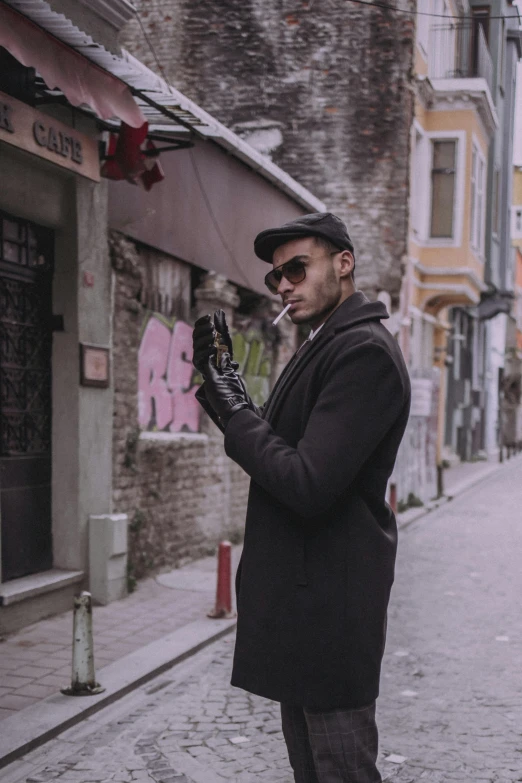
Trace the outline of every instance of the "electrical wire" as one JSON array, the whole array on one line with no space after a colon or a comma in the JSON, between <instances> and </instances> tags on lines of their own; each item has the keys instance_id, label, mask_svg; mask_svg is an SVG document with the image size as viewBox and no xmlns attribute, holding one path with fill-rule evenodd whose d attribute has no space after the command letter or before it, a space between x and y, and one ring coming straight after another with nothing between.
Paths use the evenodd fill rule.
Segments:
<instances>
[{"instance_id":1,"label":"electrical wire","mask_svg":"<svg viewBox=\"0 0 522 783\"><path fill-rule=\"evenodd\" d=\"M241 266L237 261L221 230L201 178L197 163L194 156L193 148L189 148L189 153L196 178L199 187L210 217L216 231L220 240L230 259L240 274L250 290L252 283L245 274Z\"/></svg>"},{"instance_id":2,"label":"electrical wire","mask_svg":"<svg viewBox=\"0 0 522 783\"><path fill-rule=\"evenodd\" d=\"M237 269L250 290L252 283L244 272L242 267L236 259L234 254L226 240L214 212L206 191L193 153L193 148L188 149L191 162L198 185L212 223L219 238L234 267ZM145 40L152 54L158 69L168 86L174 89L158 57L154 46L145 29L138 10L136 14L137 20Z\"/></svg>"},{"instance_id":3,"label":"electrical wire","mask_svg":"<svg viewBox=\"0 0 522 783\"><path fill-rule=\"evenodd\" d=\"M165 72L161 63L158 57L155 49L146 31L142 22L139 11L137 11L136 16L139 25L145 40L152 54L156 64L162 76L168 85L172 87Z\"/></svg>"},{"instance_id":4,"label":"electrical wire","mask_svg":"<svg viewBox=\"0 0 522 783\"><path fill-rule=\"evenodd\" d=\"M425 16L435 18L464 21L473 21L476 17L471 16L469 17L440 14L404 9L374 0L346 0L346 2L362 5L376 7L382 9L415 16ZM519 13L508 15L491 16L483 17L484 20L505 19L515 18L521 21Z\"/></svg>"}]
</instances>

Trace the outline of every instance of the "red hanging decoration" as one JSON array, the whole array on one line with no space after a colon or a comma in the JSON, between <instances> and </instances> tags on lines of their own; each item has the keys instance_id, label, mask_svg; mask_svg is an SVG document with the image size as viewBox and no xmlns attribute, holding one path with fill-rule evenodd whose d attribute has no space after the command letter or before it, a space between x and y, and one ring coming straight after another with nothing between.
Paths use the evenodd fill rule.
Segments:
<instances>
[{"instance_id":1,"label":"red hanging decoration","mask_svg":"<svg viewBox=\"0 0 522 783\"><path fill-rule=\"evenodd\" d=\"M126 180L134 184L142 184L148 192L155 183L162 181L166 177L158 161L159 153L146 155L145 151L152 154L156 149L154 143L148 139L144 152L142 145L146 139L148 131L148 123L146 122L139 128L133 128L122 122L119 134L110 134L106 159L103 163L101 169L102 176L117 181Z\"/></svg>"},{"instance_id":2,"label":"red hanging decoration","mask_svg":"<svg viewBox=\"0 0 522 783\"><path fill-rule=\"evenodd\" d=\"M153 185L165 179L165 175L160 163L159 162L159 151L154 155L150 155L144 158L144 162L146 169L140 176L143 185L147 191L150 191ZM146 145L147 152L152 152L157 149L154 143L149 139Z\"/></svg>"}]
</instances>

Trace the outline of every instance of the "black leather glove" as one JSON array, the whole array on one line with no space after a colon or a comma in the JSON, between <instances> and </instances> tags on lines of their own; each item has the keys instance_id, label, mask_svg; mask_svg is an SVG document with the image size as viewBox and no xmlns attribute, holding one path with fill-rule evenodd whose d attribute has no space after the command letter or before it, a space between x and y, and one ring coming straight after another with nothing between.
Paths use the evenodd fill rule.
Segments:
<instances>
[{"instance_id":1,"label":"black leather glove","mask_svg":"<svg viewBox=\"0 0 522 783\"><path fill-rule=\"evenodd\" d=\"M219 370L215 365L213 357L209 358L203 374L205 378L204 386L206 399L224 426L236 412L245 408L254 409L253 403L246 392L243 382L234 369L231 362L230 354L226 351L222 356Z\"/></svg>"},{"instance_id":2,"label":"black leather glove","mask_svg":"<svg viewBox=\"0 0 522 783\"><path fill-rule=\"evenodd\" d=\"M210 315L204 315L195 322L193 333L193 365L200 373L204 374L210 358L216 356L217 350L214 344L215 330Z\"/></svg>"},{"instance_id":3,"label":"black leather glove","mask_svg":"<svg viewBox=\"0 0 522 783\"><path fill-rule=\"evenodd\" d=\"M225 346L232 360L233 354L233 350L232 341L227 323L225 314L223 310L219 310L214 313L213 320L210 315L203 316L196 321L193 333L193 364L196 369L204 375L210 356L216 357L218 352L215 343L216 333L220 335L219 339L220 345ZM234 369L238 368L237 364Z\"/></svg>"},{"instance_id":4,"label":"black leather glove","mask_svg":"<svg viewBox=\"0 0 522 783\"><path fill-rule=\"evenodd\" d=\"M214 312L214 326L216 331L220 336L220 344L225 346L230 356L231 362L233 358L233 345L226 319L225 312L221 309Z\"/></svg>"},{"instance_id":5,"label":"black leather glove","mask_svg":"<svg viewBox=\"0 0 522 783\"><path fill-rule=\"evenodd\" d=\"M261 409L256 406L249 396L242 378L237 373L239 365L232 360L233 351L231 338L223 309L214 313L213 319L209 314L197 319L193 333L193 363L196 369L203 375L205 382L197 391L195 396L202 407L219 429L224 430L224 422L220 419L210 401L207 391L210 386L209 381L209 365L218 376L222 370L216 368L217 349L214 342L217 331L220 335L220 344L226 346L228 356L227 363L227 372L234 374L234 383L241 387L241 393L249 408L254 411L257 415L261 415Z\"/></svg>"}]
</instances>

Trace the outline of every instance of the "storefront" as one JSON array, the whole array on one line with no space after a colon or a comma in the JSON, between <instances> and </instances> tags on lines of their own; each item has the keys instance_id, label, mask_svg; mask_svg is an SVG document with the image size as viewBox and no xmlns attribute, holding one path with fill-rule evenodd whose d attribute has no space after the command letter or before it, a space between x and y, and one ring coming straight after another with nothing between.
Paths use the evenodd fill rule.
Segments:
<instances>
[{"instance_id":1,"label":"storefront","mask_svg":"<svg viewBox=\"0 0 522 783\"><path fill-rule=\"evenodd\" d=\"M88 584L88 528L91 515L108 515L111 510L111 442L105 435L112 422L113 394L107 367L105 375L88 357L89 346L109 357L111 338L111 299L107 236L107 182L100 177L98 110L111 116L144 121L127 87L95 66L29 20L3 4L0 9L0 285L0 493L1 560L0 583L0 634L70 607L74 592ZM119 85L115 100L104 103L111 81ZM94 384L90 378L101 371L103 383Z\"/></svg>"}]
</instances>

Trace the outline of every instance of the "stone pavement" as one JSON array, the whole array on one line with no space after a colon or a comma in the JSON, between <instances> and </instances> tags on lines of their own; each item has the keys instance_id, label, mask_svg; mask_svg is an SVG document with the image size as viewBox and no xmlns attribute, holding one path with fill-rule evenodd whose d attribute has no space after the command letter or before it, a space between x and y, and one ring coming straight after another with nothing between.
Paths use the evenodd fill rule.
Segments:
<instances>
[{"instance_id":1,"label":"stone pavement","mask_svg":"<svg viewBox=\"0 0 522 783\"><path fill-rule=\"evenodd\" d=\"M393 589L389 617L389 632L379 705L381 736L386 746L408 759L408 767L439 774L443 783L522 782L522 679L519 672L522 655L522 569L519 562L522 549L522 461L518 456L467 492L410 526L400 537L396 584ZM420 773L411 780L421 780Z\"/></svg>"},{"instance_id":2,"label":"stone pavement","mask_svg":"<svg viewBox=\"0 0 522 783\"><path fill-rule=\"evenodd\" d=\"M140 581L135 592L124 599L103 607L95 607L93 614L94 623L95 661L97 670L154 641L202 617L212 608L215 592L215 558L209 557L155 578ZM71 675L72 615L71 611L58 616L38 622L0 641L0 721L69 685ZM479 481L498 467L496 463L477 462L459 465L445 471L444 481L447 493L456 494L474 481ZM423 515L423 509L413 509L403 515L405 521ZM234 547L234 557L237 562L241 548Z\"/></svg>"},{"instance_id":3,"label":"stone pavement","mask_svg":"<svg viewBox=\"0 0 522 783\"><path fill-rule=\"evenodd\" d=\"M124 599L105 606L94 607L93 615L95 651L95 663L97 672L105 666L177 630L202 617L213 608L216 588L216 558L209 557L172 572L139 582L136 591ZM36 623L0 641L0 721L69 685L71 678L72 646L72 610L63 614ZM234 547L233 562L238 562L240 547Z\"/></svg>"},{"instance_id":4,"label":"stone pavement","mask_svg":"<svg viewBox=\"0 0 522 783\"><path fill-rule=\"evenodd\" d=\"M279 705L229 686L233 639L229 637L196 654L192 659L131 694L84 723L65 732L42 748L32 752L2 772L3 783L45 783L52 780L62 783L218 783L292 782L293 778L281 730ZM385 758L380 760L384 779L390 783L410 783L418 778L412 778L407 763L398 764ZM424 783L443 783L442 778L426 774L420 779Z\"/></svg>"},{"instance_id":5,"label":"stone pavement","mask_svg":"<svg viewBox=\"0 0 522 783\"><path fill-rule=\"evenodd\" d=\"M481 780L502 783L522 781L522 690L519 669L522 640L522 616L519 611L522 579L518 556L522 543L522 460L516 457L485 479L484 465L479 463L481 482L476 488L412 524L401 535L397 579L392 596L390 627L379 712L383 756L407 759L402 763L384 762L385 775L396 783L474 783ZM184 781L210 783L226 780L291 780L279 730L277 705L229 688L231 641L224 640L61 735L1 772L2 782L27 781L34 776L63 783L99 781ZM213 559L206 562L206 577L201 563L190 566L197 574L185 580L182 569L159 578L174 587L162 610L166 618L185 592L193 594L198 583L206 589L183 607L205 612L213 592ZM141 584L149 605L140 616L140 628L150 621L155 600L145 590L170 589L153 581ZM134 602L133 610L137 615L139 592L119 603ZM187 592L179 588L183 581L193 587ZM232 743L234 737L247 737L247 742ZM96 608L95 615L112 608Z\"/></svg>"}]
</instances>

